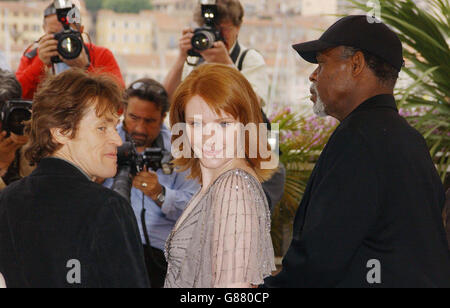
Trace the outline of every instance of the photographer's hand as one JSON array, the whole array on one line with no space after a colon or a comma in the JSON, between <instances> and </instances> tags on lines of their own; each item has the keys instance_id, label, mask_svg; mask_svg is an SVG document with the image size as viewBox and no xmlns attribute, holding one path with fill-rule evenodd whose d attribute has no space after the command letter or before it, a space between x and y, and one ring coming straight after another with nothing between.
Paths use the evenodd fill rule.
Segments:
<instances>
[{"instance_id":1,"label":"photographer's hand","mask_svg":"<svg viewBox=\"0 0 450 308\"><path fill-rule=\"evenodd\" d=\"M47 66L49 66L52 64L51 59L54 56L58 56L59 54L57 50L58 41L54 39L54 35L52 34L46 34L39 40L38 53L39 57L43 63Z\"/></svg>"},{"instance_id":2,"label":"photographer's hand","mask_svg":"<svg viewBox=\"0 0 450 308\"><path fill-rule=\"evenodd\" d=\"M28 136L18 136L11 133L10 137L6 138L5 137L7 133L4 130L0 135L0 168L3 172L9 168L10 164L14 161L17 150L28 142Z\"/></svg>"},{"instance_id":3,"label":"photographer's hand","mask_svg":"<svg viewBox=\"0 0 450 308\"><path fill-rule=\"evenodd\" d=\"M87 69L89 64L89 59L86 53L84 47L78 58L71 60L63 59L64 62L69 66L75 68Z\"/></svg>"},{"instance_id":4,"label":"photographer's hand","mask_svg":"<svg viewBox=\"0 0 450 308\"><path fill-rule=\"evenodd\" d=\"M192 47L191 40L194 34L193 35L193 30L190 28L184 28L182 32L182 36L179 41L179 57L182 61L184 65L184 61L188 58L188 51L193 48Z\"/></svg>"},{"instance_id":5,"label":"photographer's hand","mask_svg":"<svg viewBox=\"0 0 450 308\"><path fill-rule=\"evenodd\" d=\"M135 176L133 180L133 186L143 192L147 196L156 202L160 206L157 201L158 196L163 190L163 186L159 183L157 175L155 172L145 170Z\"/></svg>"},{"instance_id":6,"label":"photographer's hand","mask_svg":"<svg viewBox=\"0 0 450 308\"><path fill-rule=\"evenodd\" d=\"M225 45L223 41L218 41L214 43L214 48L211 48L200 53L207 63L218 63L228 65L233 65L233 62Z\"/></svg>"}]
</instances>

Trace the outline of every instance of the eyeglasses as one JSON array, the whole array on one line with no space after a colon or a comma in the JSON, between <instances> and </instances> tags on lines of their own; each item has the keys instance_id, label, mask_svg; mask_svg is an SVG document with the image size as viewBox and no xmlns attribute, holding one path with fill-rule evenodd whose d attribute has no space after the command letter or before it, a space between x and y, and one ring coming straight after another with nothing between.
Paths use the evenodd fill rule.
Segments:
<instances>
[{"instance_id":1,"label":"eyeglasses","mask_svg":"<svg viewBox=\"0 0 450 308\"><path fill-rule=\"evenodd\" d=\"M137 90L135 91L140 91L154 95L167 97L167 93L166 93L165 89L160 86L153 84L149 84L142 82L136 82L130 86L130 89Z\"/></svg>"}]
</instances>

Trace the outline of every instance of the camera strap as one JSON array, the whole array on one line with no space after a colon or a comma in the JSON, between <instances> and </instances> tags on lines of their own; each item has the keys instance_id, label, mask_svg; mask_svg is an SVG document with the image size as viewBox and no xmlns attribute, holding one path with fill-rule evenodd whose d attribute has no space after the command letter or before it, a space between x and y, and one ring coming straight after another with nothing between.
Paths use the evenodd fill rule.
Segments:
<instances>
[{"instance_id":1,"label":"camera strap","mask_svg":"<svg viewBox=\"0 0 450 308\"><path fill-rule=\"evenodd\" d=\"M163 264L159 263L157 259L154 257L150 241L148 230L146 224L145 218L146 214L145 203L145 195L142 191L142 200L141 219L141 223L144 235L145 243L144 248L147 252L147 254L159 268L165 270L165 266ZM164 142L161 133L157 138L152 146L154 146L161 147L164 151ZM130 138L131 139L127 133L126 135L126 139Z\"/></svg>"},{"instance_id":2,"label":"camera strap","mask_svg":"<svg viewBox=\"0 0 450 308\"><path fill-rule=\"evenodd\" d=\"M245 58L245 57L249 51L251 49L246 49L243 53L239 60L239 62L237 66L238 70L241 71L242 71L243 66L243 62Z\"/></svg>"},{"instance_id":3,"label":"camera strap","mask_svg":"<svg viewBox=\"0 0 450 308\"><path fill-rule=\"evenodd\" d=\"M146 250L148 256L152 259L153 263L161 269L165 270L165 266L159 262L158 261L153 254L152 248L150 244L150 241L148 232L145 221L146 211L144 204L145 204L145 195L142 191L142 203L141 218L141 222L143 230L145 241L144 250Z\"/></svg>"},{"instance_id":4,"label":"camera strap","mask_svg":"<svg viewBox=\"0 0 450 308\"><path fill-rule=\"evenodd\" d=\"M236 64L236 63L241 52L241 48L239 42L236 41L236 43L235 47L230 55L230 57L233 63Z\"/></svg>"}]
</instances>

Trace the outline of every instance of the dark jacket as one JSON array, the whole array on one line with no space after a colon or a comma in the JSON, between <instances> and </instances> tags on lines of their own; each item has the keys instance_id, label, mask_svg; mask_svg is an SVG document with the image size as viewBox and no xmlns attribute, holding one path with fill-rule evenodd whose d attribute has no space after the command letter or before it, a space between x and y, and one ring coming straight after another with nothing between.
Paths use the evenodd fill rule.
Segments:
<instances>
[{"instance_id":1,"label":"dark jacket","mask_svg":"<svg viewBox=\"0 0 450 308\"><path fill-rule=\"evenodd\" d=\"M275 277L266 279L265 285L269 287L450 287L450 257L441 216L444 204L444 191L423 137L398 114L394 98L390 95L380 95L367 100L346 118L335 131L316 164L295 218L292 243L283 261L283 271Z\"/></svg>"},{"instance_id":2,"label":"dark jacket","mask_svg":"<svg viewBox=\"0 0 450 308\"><path fill-rule=\"evenodd\" d=\"M446 227L446 231L448 243L449 251L450 249L450 189L448 189L446 195L446 204L444 212L444 223Z\"/></svg>"},{"instance_id":3,"label":"dark jacket","mask_svg":"<svg viewBox=\"0 0 450 308\"><path fill-rule=\"evenodd\" d=\"M65 161L53 158L47 158L42 160L36 169L31 175L7 187L0 195L0 271L5 277L7 287L149 287L145 266L142 248L134 215L128 203L118 194L91 181L78 169ZM81 283L72 283L79 267Z\"/></svg>"}]
</instances>

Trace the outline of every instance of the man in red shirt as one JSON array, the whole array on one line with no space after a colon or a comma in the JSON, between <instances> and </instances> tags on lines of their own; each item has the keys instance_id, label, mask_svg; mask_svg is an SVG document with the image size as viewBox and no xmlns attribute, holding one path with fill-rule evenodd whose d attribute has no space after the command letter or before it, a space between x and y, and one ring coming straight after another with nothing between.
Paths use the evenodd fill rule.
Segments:
<instances>
[{"instance_id":1,"label":"man in red shirt","mask_svg":"<svg viewBox=\"0 0 450 308\"><path fill-rule=\"evenodd\" d=\"M58 21L55 8L52 2L46 9L44 13L44 22L43 27L46 34L37 42L37 47L27 49L21 60L16 76L22 86L24 99L32 99L39 83L41 82L47 71L52 70L52 64L51 57L59 55L57 48L58 42L54 37L55 34L63 30L62 24ZM57 69L57 73L69 68L81 68L91 72L95 71L109 73L116 77L118 82L125 88L125 85L118 65L111 51L106 48L101 47L88 43L84 43L85 47L82 51L79 57L73 60L67 60L60 57L63 62L55 65ZM85 27L80 24L70 24L73 28L82 33Z\"/></svg>"}]
</instances>

